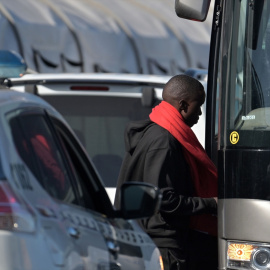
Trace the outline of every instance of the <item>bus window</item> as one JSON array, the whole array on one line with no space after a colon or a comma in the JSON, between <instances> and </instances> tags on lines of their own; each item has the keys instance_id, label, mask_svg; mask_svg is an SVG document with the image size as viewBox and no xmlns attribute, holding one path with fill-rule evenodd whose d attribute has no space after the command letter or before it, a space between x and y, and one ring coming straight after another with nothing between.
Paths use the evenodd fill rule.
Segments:
<instances>
[{"instance_id":1,"label":"bus window","mask_svg":"<svg viewBox=\"0 0 270 270\"><path fill-rule=\"evenodd\" d=\"M227 116L227 122L220 125L224 128L224 143L233 147L241 146L258 147L263 147L269 145L270 141L270 136L262 133L270 131L270 122L269 118L270 114L270 80L269 76L270 70L269 56L270 52L270 19L269 21L270 3L266 1L252 9L246 0L240 2L234 1L235 8L239 8L241 15L233 19L234 35L231 36L231 47L228 58L225 66L223 63L223 68L227 69L227 79L226 85L230 90L228 95L223 98L223 110ZM242 133L241 139L236 145L232 145L230 139L230 133L235 130Z\"/></svg>"}]
</instances>

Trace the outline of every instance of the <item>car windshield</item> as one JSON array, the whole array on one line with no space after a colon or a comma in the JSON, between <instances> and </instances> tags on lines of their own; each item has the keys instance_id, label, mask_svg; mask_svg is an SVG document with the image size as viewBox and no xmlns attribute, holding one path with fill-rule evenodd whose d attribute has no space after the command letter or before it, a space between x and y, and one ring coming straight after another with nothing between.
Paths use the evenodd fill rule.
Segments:
<instances>
[{"instance_id":1,"label":"car windshield","mask_svg":"<svg viewBox=\"0 0 270 270\"><path fill-rule=\"evenodd\" d=\"M125 151L124 140L124 131L127 123L133 120L139 120L147 118L151 111L151 107L143 107L141 103L141 98L112 96L81 96L45 95L42 97L51 104L62 114L78 136L98 170L103 180L106 187L116 187L117 178Z\"/></svg>"}]
</instances>

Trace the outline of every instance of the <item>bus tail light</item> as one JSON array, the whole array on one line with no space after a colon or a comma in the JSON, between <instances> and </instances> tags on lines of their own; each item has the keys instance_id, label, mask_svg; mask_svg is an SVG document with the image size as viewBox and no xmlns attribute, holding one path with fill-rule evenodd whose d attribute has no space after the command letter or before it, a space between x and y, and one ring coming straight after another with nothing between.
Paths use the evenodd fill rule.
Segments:
<instances>
[{"instance_id":1,"label":"bus tail light","mask_svg":"<svg viewBox=\"0 0 270 270\"><path fill-rule=\"evenodd\" d=\"M7 181L0 180L0 230L4 230L22 232L26 232L30 233L35 231L35 221L34 216L31 210L21 201L17 197L12 190L10 186Z\"/></svg>"},{"instance_id":2,"label":"bus tail light","mask_svg":"<svg viewBox=\"0 0 270 270\"><path fill-rule=\"evenodd\" d=\"M228 242L227 257L227 267L230 269L243 269L266 270L270 270L270 245L254 243L241 242L235 243L237 242Z\"/></svg>"}]
</instances>

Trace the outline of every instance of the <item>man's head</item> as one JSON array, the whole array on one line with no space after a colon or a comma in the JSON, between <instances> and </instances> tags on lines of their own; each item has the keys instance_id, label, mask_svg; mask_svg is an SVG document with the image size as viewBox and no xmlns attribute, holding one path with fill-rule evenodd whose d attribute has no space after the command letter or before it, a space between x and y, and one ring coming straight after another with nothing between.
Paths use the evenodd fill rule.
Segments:
<instances>
[{"instance_id":1,"label":"man's head","mask_svg":"<svg viewBox=\"0 0 270 270\"><path fill-rule=\"evenodd\" d=\"M169 80L166 84L163 90L163 95L162 93L163 100L169 103L177 109L182 116L186 124L191 127L198 122L199 116L202 112L201 111L201 107L205 100L205 93L203 85L197 80L189 76L185 75L176 75Z\"/></svg>"}]
</instances>

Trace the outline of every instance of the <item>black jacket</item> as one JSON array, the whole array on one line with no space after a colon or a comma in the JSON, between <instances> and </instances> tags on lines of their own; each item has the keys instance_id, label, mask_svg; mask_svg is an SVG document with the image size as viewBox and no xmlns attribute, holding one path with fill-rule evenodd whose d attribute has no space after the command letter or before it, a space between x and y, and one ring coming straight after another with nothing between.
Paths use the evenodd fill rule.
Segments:
<instances>
[{"instance_id":1,"label":"black jacket","mask_svg":"<svg viewBox=\"0 0 270 270\"><path fill-rule=\"evenodd\" d=\"M140 221L141 225L154 241L158 247L174 247L185 248L187 241L189 226L189 216L202 213L216 213L216 201L212 198L205 199L196 197L192 197L193 191L193 186L190 177L190 169L183 155L182 146L167 130L149 120L132 122L127 126L125 138L126 154L120 172L118 180L116 193L115 206L119 207L119 196L118 191L120 186L126 181L137 181L150 183L160 188L163 194L162 204L159 213L148 219Z\"/></svg>"}]
</instances>

